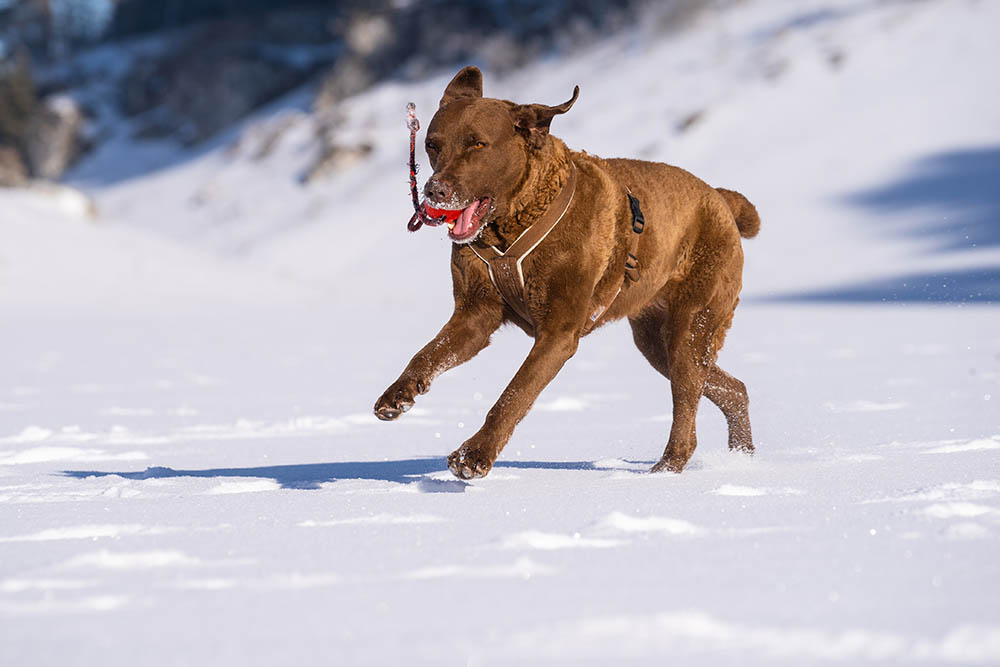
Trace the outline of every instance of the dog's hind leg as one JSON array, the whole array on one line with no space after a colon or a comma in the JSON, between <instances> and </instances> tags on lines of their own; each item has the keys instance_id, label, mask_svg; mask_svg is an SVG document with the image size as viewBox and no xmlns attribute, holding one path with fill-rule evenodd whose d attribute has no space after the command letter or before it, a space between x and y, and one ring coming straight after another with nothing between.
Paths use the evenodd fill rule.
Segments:
<instances>
[{"instance_id":1,"label":"dog's hind leg","mask_svg":"<svg viewBox=\"0 0 1000 667\"><path fill-rule=\"evenodd\" d=\"M673 420L669 440L662 458L653 468L653 472L666 470L681 472L696 448L695 417L701 396L705 395L722 410L728 421L730 448L752 451L746 389L742 382L723 372L715 363L732 320L742 282L743 253L731 210L717 206L717 201L706 201L701 235L692 250L690 268L681 276L677 276L662 290L664 309L668 313L666 351L673 401Z\"/></svg>"},{"instance_id":2,"label":"dog's hind leg","mask_svg":"<svg viewBox=\"0 0 1000 667\"><path fill-rule=\"evenodd\" d=\"M728 429L729 448L750 453L754 451L748 410L749 402L746 387L743 382L730 375L714 364L708 372L703 393L722 411L727 421ZM650 308L629 319L635 343L637 347L653 368L666 378L670 379L670 371L666 340L669 334L667 313L662 309Z\"/></svg>"},{"instance_id":3,"label":"dog's hind leg","mask_svg":"<svg viewBox=\"0 0 1000 667\"><path fill-rule=\"evenodd\" d=\"M730 450L741 450L751 454L754 452L749 415L749 400L745 384L741 381L722 370L715 364L710 371L705 386L704 395L721 409L727 420L729 446Z\"/></svg>"},{"instance_id":4,"label":"dog's hind leg","mask_svg":"<svg viewBox=\"0 0 1000 667\"><path fill-rule=\"evenodd\" d=\"M693 320L689 317L672 317L664 308L653 305L629 319L635 344L654 369L671 381L673 404L673 420L668 446L661 460L653 467L652 472L668 470L680 472L692 454L696 445L695 418L698 404L707 375L696 361L700 356L697 351L703 344L703 337L697 337L693 329ZM687 335L670 335L681 331L692 331Z\"/></svg>"},{"instance_id":5,"label":"dog's hind leg","mask_svg":"<svg viewBox=\"0 0 1000 667\"><path fill-rule=\"evenodd\" d=\"M704 390L709 370L714 363L714 353L712 341L711 313L707 309L696 312L684 311L671 313L667 325L669 333L665 344L673 404L673 418L668 443L659 462L651 468L651 472L673 471L680 472L693 454L697 444L695 422L699 402Z\"/></svg>"}]
</instances>

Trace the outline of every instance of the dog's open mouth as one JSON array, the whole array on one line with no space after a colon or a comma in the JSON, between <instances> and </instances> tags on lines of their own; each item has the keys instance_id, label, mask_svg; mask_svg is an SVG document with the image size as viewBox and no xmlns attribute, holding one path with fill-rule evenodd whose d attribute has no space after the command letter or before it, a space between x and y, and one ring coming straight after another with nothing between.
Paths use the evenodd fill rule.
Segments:
<instances>
[{"instance_id":1,"label":"dog's open mouth","mask_svg":"<svg viewBox=\"0 0 1000 667\"><path fill-rule=\"evenodd\" d=\"M456 243L468 243L477 237L483 226L484 219L492 207L492 197L483 197L464 207L456 208L434 208L425 202L424 207L428 215L435 218L444 217L449 229L448 236Z\"/></svg>"}]
</instances>

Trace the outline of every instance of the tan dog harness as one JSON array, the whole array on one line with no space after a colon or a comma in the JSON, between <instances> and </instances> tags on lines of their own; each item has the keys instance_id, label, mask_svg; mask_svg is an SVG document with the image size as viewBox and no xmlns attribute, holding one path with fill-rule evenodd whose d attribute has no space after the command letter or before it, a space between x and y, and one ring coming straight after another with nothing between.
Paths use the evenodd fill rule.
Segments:
<instances>
[{"instance_id":1,"label":"tan dog harness","mask_svg":"<svg viewBox=\"0 0 1000 667\"><path fill-rule=\"evenodd\" d=\"M548 235L566 214L574 198L577 179L577 169L572 162L568 180L540 220L529 227L515 240L505 252L499 251L495 246L487 245L483 250L488 257L481 253L473 243L469 247L487 266L491 280L507 304L526 322L534 326L534 321L526 304L525 284L522 266L524 260ZM645 222L637 200L629 191L628 198L633 220L633 232L631 246L627 256L622 282L612 297L604 304L600 304L588 318L583 330L584 335L593 328L621 292L626 278L633 282L640 278L636 253Z\"/></svg>"}]
</instances>

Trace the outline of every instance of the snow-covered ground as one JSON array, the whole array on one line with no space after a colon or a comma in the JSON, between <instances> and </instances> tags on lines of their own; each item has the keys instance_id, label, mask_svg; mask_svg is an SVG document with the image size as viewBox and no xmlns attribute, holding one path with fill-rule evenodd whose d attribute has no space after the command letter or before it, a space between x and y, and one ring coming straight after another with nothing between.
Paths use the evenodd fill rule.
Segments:
<instances>
[{"instance_id":1,"label":"snow-covered ground","mask_svg":"<svg viewBox=\"0 0 1000 667\"><path fill-rule=\"evenodd\" d=\"M744 191L763 213L762 236L747 243L746 291L720 363L748 384L758 454L752 459L726 452L724 419L705 401L699 420L699 450L683 475L646 475L667 439L670 409L668 385L640 358L623 323L598 330L543 394L487 479L465 484L448 474L443 457L473 432L530 347L522 333L504 329L476 360L446 375L399 423L377 423L370 405L450 313L446 239L435 229L408 236L403 105L412 98L426 124L450 72L418 85L386 84L350 101L345 137L373 142L373 155L328 181L301 186L311 128L300 92L195 155L115 141L76 170L71 180L95 198L97 217L71 192L0 192L0 656L3 664L621 664L1000 663L1000 310L1000 105L992 64L1000 61L1000 5L986 2L760 2L739 4L674 36L637 33L611 39L572 59L544 61L502 81L487 75L487 94L556 104L580 83L581 101L552 128L574 148L671 161L714 183Z\"/></svg>"}]
</instances>

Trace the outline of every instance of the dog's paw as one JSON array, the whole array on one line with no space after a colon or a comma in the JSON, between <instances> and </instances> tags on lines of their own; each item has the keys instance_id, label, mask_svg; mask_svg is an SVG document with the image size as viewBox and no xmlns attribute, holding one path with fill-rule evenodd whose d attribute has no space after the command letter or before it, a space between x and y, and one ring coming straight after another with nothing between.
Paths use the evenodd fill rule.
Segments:
<instances>
[{"instance_id":1,"label":"dog's paw","mask_svg":"<svg viewBox=\"0 0 1000 667\"><path fill-rule=\"evenodd\" d=\"M683 470L685 463L679 463L666 458L663 458L655 464L649 471L651 473L655 473L670 472L679 473Z\"/></svg>"},{"instance_id":2,"label":"dog's paw","mask_svg":"<svg viewBox=\"0 0 1000 667\"><path fill-rule=\"evenodd\" d=\"M377 418L384 421L391 421L397 419L400 415L413 407L418 388L416 383L403 380L399 380L387 389L374 405L374 413Z\"/></svg>"},{"instance_id":3,"label":"dog's paw","mask_svg":"<svg viewBox=\"0 0 1000 667\"><path fill-rule=\"evenodd\" d=\"M452 473L460 479L466 480L485 477L493 466L494 458L482 450L464 445L447 457L448 466Z\"/></svg>"},{"instance_id":4,"label":"dog's paw","mask_svg":"<svg viewBox=\"0 0 1000 667\"><path fill-rule=\"evenodd\" d=\"M755 448L751 440L735 440L731 438L729 442L729 449L732 451L740 451L751 456L755 453Z\"/></svg>"}]
</instances>

